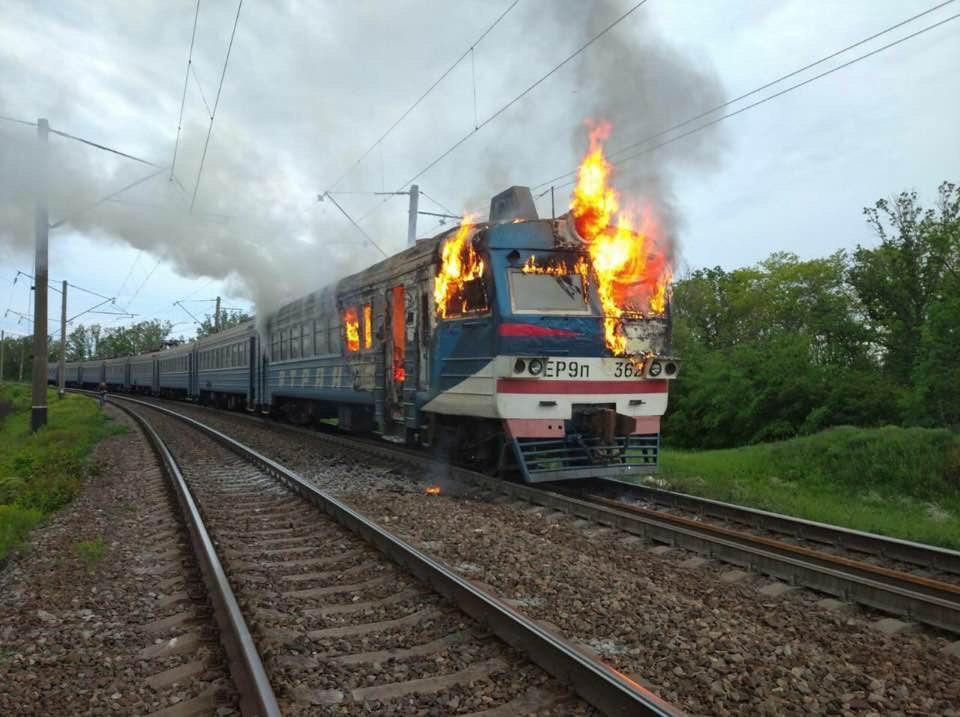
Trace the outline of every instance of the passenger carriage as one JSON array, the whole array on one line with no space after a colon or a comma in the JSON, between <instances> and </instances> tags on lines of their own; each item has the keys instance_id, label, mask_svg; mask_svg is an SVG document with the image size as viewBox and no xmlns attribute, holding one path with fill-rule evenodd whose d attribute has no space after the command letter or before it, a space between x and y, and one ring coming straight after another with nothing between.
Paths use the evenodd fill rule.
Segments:
<instances>
[{"instance_id":1,"label":"passenger carriage","mask_svg":"<svg viewBox=\"0 0 960 717\"><path fill-rule=\"evenodd\" d=\"M108 359L104 361L104 380L107 385L109 391L124 391L128 389L129 385L129 357L117 357L119 358Z\"/></svg>"},{"instance_id":2,"label":"passenger carriage","mask_svg":"<svg viewBox=\"0 0 960 717\"><path fill-rule=\"evenodd\" d=\"M129 361L128 376L129 380L128 389L131 393L146 395L156 395L158 391L158 371L157 360L160 352L156 352L132 357Z\"/></svg>"},{"instance_id":3,"label":"passenger carriage","mask_svg":"<svg viewBox=\"0 0 960 717\"><path fill-rule=\"evenodd\" d=\"M254 409L258 402L257 381L258 369L256 328L252 320L226 330L198 340L195 345L196 381L192 395L198 396L201 401L225 408L239 408Z\"/></svg>"},{"instance_id":4,"label":"passenger carriage","mask_svg":"<svg viewBox=\"0 0 960 717\"><path fill-rule=\"evenodd\" d=\"M157 392L161 397L183 399L197 397L194 366L196 359L196 344L191 342L162 351L156 355L157 367Z\"/></svg>"}]
</instances>

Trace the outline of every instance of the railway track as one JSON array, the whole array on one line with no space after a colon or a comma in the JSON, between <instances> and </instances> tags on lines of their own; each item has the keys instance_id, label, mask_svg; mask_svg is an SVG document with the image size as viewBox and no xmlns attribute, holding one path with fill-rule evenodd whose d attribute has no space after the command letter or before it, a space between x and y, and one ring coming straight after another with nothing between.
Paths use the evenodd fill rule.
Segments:
<instances>
[{"instance_id":1,"label":"railway track","mask_svg":"<svg viewBox=\"0 0 960 717\"><path fill-rule=\"evenodd\" d=\"M631 533L662 545L677 547L775 578L789 587L802 587L960 635L960 584L954 580L960 572L960 554L949 550L682 495L655 493L641 486L609 481L595 482L583 491L561 485L535 487L508 482L458 467L438 464L422 454L374 440L284 426L283 430L304 434L366 460L373 457L445 473L450 480L468 486L475 494L502 495ZM690 515L631 504L642 496L646 502L673 508L683 507ZM703 520L707 516L719 519L713 521ZM262 419L243 417L254 422Z\"/></svg>"},{"instance_id":2,"label":"railway track","mask_svg":"<svg viewBox=\"0 0 960 717\"><path fill-rule=\"evenodd\" d=\"M346 714L377 709L384 714L405 714L418 709L438 709L451 714L513 715L519 713L657 715L679 714L679 710L601 662L396 537L278 463L197 420L153 404L122 397L114 402L138 418L175 481L214 603L244 714Z\"/></svg>"}]
</instances>

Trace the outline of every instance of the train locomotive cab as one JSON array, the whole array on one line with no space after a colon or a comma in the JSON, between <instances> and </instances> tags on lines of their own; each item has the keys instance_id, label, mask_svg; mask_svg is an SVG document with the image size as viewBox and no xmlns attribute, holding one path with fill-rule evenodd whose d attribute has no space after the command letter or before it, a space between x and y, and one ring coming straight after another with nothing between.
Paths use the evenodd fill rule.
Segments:
<instances>
[{"instance_id":1,"label":"train locomotive cab","mask_svg":"<svg viewBox=\"0 0 960 717\"><path fill-rule=\"evenodd\" d=\"M504 473L513 470L528 483L602 476L620 477L655 472L658 460L660 420L667 406L668 385L679 373L679 362L669 354L670 323L666 307L661 312L634 312L618 317L619 351L614 351L605 332L610 327L589 255L567 218L541 221L523 197L524 187L507 191L520 197L498 215L495 197L490 224L474 226L469 235L475 266L472 276L436 293L437 313L435 379L439 392L423 409L432 414L433 435L448 451L457 449L457 458ZM440 245L438 288L444 273L443 243ZM462 277L468 252L460 248L460 272Z\"/></svg>"}]
</instances>

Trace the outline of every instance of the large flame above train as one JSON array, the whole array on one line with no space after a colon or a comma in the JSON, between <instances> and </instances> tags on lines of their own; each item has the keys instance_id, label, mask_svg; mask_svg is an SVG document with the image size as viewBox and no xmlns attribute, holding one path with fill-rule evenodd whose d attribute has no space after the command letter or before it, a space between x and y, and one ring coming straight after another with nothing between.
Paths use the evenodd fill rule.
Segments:
<instances>
[{"instance_id":1,"label":"large flame above train","mask_svg":"<svg viewBox=\"0 0 960 717\"><path fill-rule=\"evenodd\" d=\"M589 136L589 148L579 167L570 205L570 214L577 232L587 247L604 315L604 336L607 347L616 355L626 355L627 341L624 329L624 319L664 314L672 273L667 242L650 207L637 210L622 207L620 195L610 182L613 168L604 155L603 143L609 135L611 127L607 122L592 127Z\"/></svg>"}]
</instances>

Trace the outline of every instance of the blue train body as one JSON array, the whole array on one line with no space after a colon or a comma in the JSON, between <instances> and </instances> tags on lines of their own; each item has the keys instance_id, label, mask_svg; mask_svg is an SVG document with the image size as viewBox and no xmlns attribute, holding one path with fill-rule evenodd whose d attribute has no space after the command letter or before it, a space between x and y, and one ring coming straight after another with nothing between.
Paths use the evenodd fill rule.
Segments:
<instances>
[{"instance_id":1,"label":"blue train body","mask_svg":"<svg viewBox=\"0 0 960 717\"><path fill-rule=\"evenodd\" d=\"M667 403L668 383L676 377L679 364L670 354L670 328L667 314L622 320L629 355L614 357L604 342L604 319L594 287L574 271L552 274L523 271L528 264L573 266L586 253L569 221L536 219L521 187L494 199L491 222L470 227L465 240L483 263L483 273L457 286L441 307L435 303L442 249L458 229L425 240L365 270L283 306L272 315L154 354L67 365L66 384L91 387L104 379L112 390L188 399L229 408L270 413L301 425L334 418L344 430L373 431L396 441L427 444L451 459L495 471L516 470L528 482L643 473L656 470L660 420ZM58 375L51 364L51 383Z\"/></svg>"}]
</instances>

